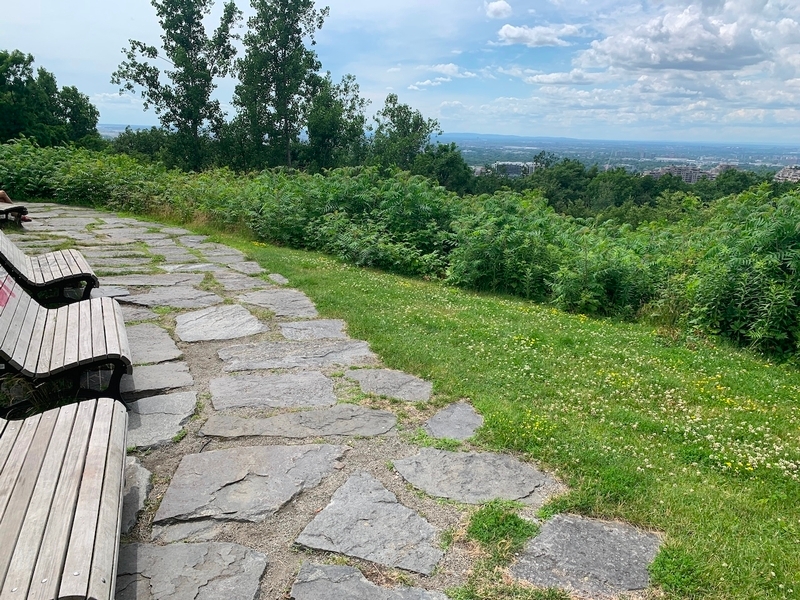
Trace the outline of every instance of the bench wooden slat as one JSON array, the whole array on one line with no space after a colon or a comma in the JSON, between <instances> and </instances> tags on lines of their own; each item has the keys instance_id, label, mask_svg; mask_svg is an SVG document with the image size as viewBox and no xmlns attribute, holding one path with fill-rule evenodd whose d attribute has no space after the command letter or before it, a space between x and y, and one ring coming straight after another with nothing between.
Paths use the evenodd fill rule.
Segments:
<instances>
[{"instance_id":1,"label":"bench wooden slat","mask_svg":"<svg viewBox=\"0 0 800 600\"><path fill-rule=\"evenodd\" d=\"M30 504L16 544L0 595L1 599L11 590L17 590L9 597L22 598L27 597L32 575L31 565L35 564L41 545L49 515L53 507L53 499L78 408L78 404L71 404L48 412L57 413L57 420Z\"/></svg>"},{"instance_id":2,"label":"bench wooden slat","mask_svg":"<svg viewBox=\"0 0 800 600\"><path fill-rule=\"evenodd\" d=\"M13 319L9 327L1 347L4 352L10 358L13 354L20 332L25 322L25 317L32 301L31 297L27 295L22 296L16 308Z\"/></svg>"},{"instance_id":3,"label":"bench wooden slat","mask_svg":"<svg viewBox=\"0 0 800 600\"><path fill-rule=\"evenodd\" d=\"M102 355L107 353L106 338L104 327L103 310L103 303L92 302L92 319L91 323L92 345L95 355Z\"/></svg>"},{"instance_id":4,"label":"bench wooden slat","mask_svg":"<svg viewBox=\"0 0 800 600\"><path fill-rule=\"evenodd\" d=\"M80 271L77 264L74 259L72 254L68 249L59 253L58 254L63 262L62 267L62 272L64 269L64 265L66 265L66 269L70 275L80 275Z\"/></svg>"},{"instance_id":5,"label":"bench wooden slat","mask_svg":"<svg viewBox=\"0 0 800 600\"><path fill-rule=\"evenodd\" d=\"M41 307L35 302L30 302L14 349L11 358L11 363L17 368L21 370L25 364L34 328L37 322L37 318Z\"/></svg>"},{"instance_id":6,"label":"bench wooden slat","mask_svg":"<svg viewBox=\"0 0 800 600\"><path fill-rule=\"evenodd\" d=\"M40 415L35 415L34 417L25 420L17 437L12 451L9 455L0 477L0 520L5 515L5 511L14 488L28 450L32 442L39 421Z\"/></svg>"},{"instance_id":7,"label":"bench wooden slat","mask_svg":"<svg viewBox=\"0 0 800 600\"><path fill-rule=\"evenodd\" d=\"M91 571L88 567L87 557L92 557L96 539L107 456L111 442L111 430L114 404L101 399L98 402L76 508L74 520L80 527L74 527L70 536L60 589L58 597L86 597Z\"/></svg>"},{"instance_id":8,"label":"bench wooden slat","mask_svg":"<svg viewBox=\"0 0 800 600\"><path fill-rule=\"evenodd\" d=\"M4 257L6 257L9 266L23 274L26 274L28 267L25 253L11 241L4 233L0 231L0 251Z\"/></svg>"},{"instance_id":9,"label":"bench wooden slat","mask_svg":"<svg viewBox=\"0 0 800 600\"><path fill-rule=\"evenodd\" d=\"M15 311L22 298L27 295L19 292L17 284L13 279L7 278L3 285L2 292L8 295L6 303L0 315L0 343L1 345L13 321Z\"/></svg>"},{"instance_id":10,"label":"bench wooden slat","mask_svg":"<svg viewBox=\"0 0 800 600\"><path fill-rule=\"evenodd\" d=\"M51 252L46 254L42 255L41 259L48 264L51 272L52 277L54 280L58 280L62 278L61 270L54 256Z\"/></svg>"},{"instance_id":11,"label":"bench wooden slat","mask_svg":"<svg viewBox=\"0 0 800 600\"><path fill-rule=\"evenodd\" d=\"M78 354L78 362L82 364L91 361L93 357L92 330L92 302L82 302L71 305L79 307Z\"/></svg>"},{"instance_id":12,"label":"bench wooden slat","mask_svg":"<svg viewBox=\"0 0 800 600\"><path fill-rule=\"evenodd\" d=\"M36 370L40 374L49 374L56 329L57 314L57 310L48 310L46 319L44 332L42 338L42 343Z\"/></svg>"},{"instance_id":13,"label":"bench wooden slat","mask_svg":"<svg viewBox=\"0 0 800 600\"><path fill-rule=\"evenodd\" d=\"M62 278L66 278L72 275L72 270L71 272L70 266L65 257L63 252L54 252L50 254L55 260L58 265L60 269L62 274Z\"/></svg>"},{"instance_id":14,"label":"bench wooden slat","mask_svg":"<svg viewBox=\"0 0 800 600\"><path fill-rule=\"evenodd\" d=\"M46 281L50 281L57 280L60 276L60 272L54 272L51 262L45 254L34 259L39 264L43 279L42 284Z\"/></svg>"},{"instance_id":15,"label":"bench wooden slat","mask_svg":"<svg viewBox=\"0 0 800 600\"><path fill-rule=\"evenodd\" d=\"M68 315L65 352L64 357L64 365L78 364L79 356L80 315L81 311L81 303L74 303L68 306Z\"/></svg>"},{"instance_id":16,"label":"bench wooden slat","mask_svg":"<svg viewBox=\"0 0 800 600\"><path fill-rule=\"evenodd\" d=\"M98 531L89 586L89 598L112 598L116 582L119 553L125 479L128 416L126 406L115 401L111 434L112 446L108 456L102 503Z\"/></svg>"},{"instance_id":17,"label":"bench wooden slat","mask_svg":"<svg viewBox=\"0 0 800 600\"><path fill-rule=\"evenodd\" d=\"M8 502L5 513L0 521L0 540L4 540L0 547L0 581L4 581L17 543L18 536L26 519L26 514L30 505L31 501L57 420L57 411L49 411L40 416L36 430L15 483L11 490L11 496Z\"/></svg>"},{"instance_id":18,"label":"bench wooden slat","mask_svg":"<svg viewBox=\"0 0 800 600\"><path fill-rule=\"evenodd\" d=\"M79 251L74 249L70 249L69 251L73 258L78 268L78 273L85 274L93 274L93 270L92 268L86 259Z\"/></svg>"},{"instance_id":19,"label":"bench wooden slat","mask_svg":"<svg viewBox=\"0 0 800 600\"><path fill-rule=\"evenodd\" d=\"M37 370L37 366L42 350L43 342L45 335L48 310L43 307L39 306L30 340L29 346L27 350L25 361L22 367L22 373L27 376L33 377Z\"/></svg>"},{"instance_id":20,"label":"bench wooden slat","mask_svg":"<svg viewBox=\"0 0 800 600\"><path fill-rule=\"evenodd\" d=\"M0 473L3 472L5 465L22 427L22 423L19 421L5 421L5 426L2 437L0 437Z\"/></svg>"},{"instance_id":21,"label":"bench wooden slat","mask_svg":"<svg viewBox=\"0 0 800 600\"><path fill-rule=\"evenodd\" d=\"M103 319L106 338L106 342L107 354L112 357L119 357L121 354L121 346L117 324L113 301L109 298L101 298Z\"/></svg>"},{"instance_id":22,"label":"bench wooden slat","mask_svg":"<svg viewBox=\"0 0 800 600\"><path fill-rule=\"evenodd\" d=\"M63 369L65 364L65 351L67 344L67 331L69 315L69 306L64 306L56 309L55 331L52 348L52 353L49 370L50 374L56 373Z\"/></svg>"},{"instance_id":23,"label":"bench wooden slat","mask_svg":"<svg viewBox=\"0 0 800 600\"><path fill-rule=\"evenodd\" d=\"M29 257L28 261L30 273L30 278L33 282L37 284L41 284L46 281L42 267L40 262L37 257ZM49 266L48 269L49 272Z\"/></svg>"},{"instance_id":24,"label":"bench wooden slat","mask_svg":"<svg viewBox=\"0 0 800 600\"><path fill-rule=\"evenodd\" d=\"M27 600L51 600L55 598L60 585L60 577L66 553L66 546L63 541L68 538L72 527L73 519L89 444L89 440L97 401L86 401L79 404L75 421L53 500L53 506L58 506L59 510L50 515L45 530L40 551L33 574Z\"/></svg>"}]
</instances>

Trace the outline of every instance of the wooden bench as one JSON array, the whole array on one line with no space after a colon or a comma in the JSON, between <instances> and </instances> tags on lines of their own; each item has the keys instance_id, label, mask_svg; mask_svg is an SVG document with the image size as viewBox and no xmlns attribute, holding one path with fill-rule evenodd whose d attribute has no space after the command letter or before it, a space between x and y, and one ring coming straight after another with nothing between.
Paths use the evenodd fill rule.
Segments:
<instances>
[{"instance_id":1,"label":"wooden bench","mask_svg":"<svg viewBox=\"0 0 800 600\"><path fill-rule=\"evenodd\" d=\"M107 398L63 406L19 421L0 420L0 567L0 595L1 599L60 600L83 598L96 600L113 598L118 558L126 447L127 412L122 404Z\"/></svg>"},{"instance_id":2,"label":"wooden bench","mask_svg":"<svg viewBox=\"0 0 800 600\"><path fill-rule=\"evenodd\" d=\"M73 249L50 252L35 256L29 256L14 244L4 233L0 230L0 263L19 283L40 300L53 300L64 303L80 299L89 299L92 289L99 286L99 282L91 267L81 253ZM77 288L79 292L77 295L68 293Z\"/></svg>"},{"instance_id":3,"label":"wooden bench","mask_svg":"<svg viewBox=\"0 0 800 600\"><path fill-rule=\"evenodd\" d=\"M81 301L55 309L49 309L42 306L0 267L0 377L15 373L35 385L57 377L70 382L76 397L91 397L108 396L121 401L120 383L123 375L132 373L131 355L121 309L118 303L110 298L98 298ZM105 373L106 377L99 377L95 372ZM96 382L101 389L91 389ZM7 411L0 411L0 416L7 416Z\"/></svg>"},{"instance_id":4,"label":"wooden bench","mask_svg":"<svg viewBox=\"0 0 800 600\"><path fill-rule=\"evenodd\" d=\"M11 215L15 222L21 225L22 217L28 214L28 209L23 204L9 204L2 202L0 205L0 215L3 215L7 221Z\"/></svg>"}]
</instances>

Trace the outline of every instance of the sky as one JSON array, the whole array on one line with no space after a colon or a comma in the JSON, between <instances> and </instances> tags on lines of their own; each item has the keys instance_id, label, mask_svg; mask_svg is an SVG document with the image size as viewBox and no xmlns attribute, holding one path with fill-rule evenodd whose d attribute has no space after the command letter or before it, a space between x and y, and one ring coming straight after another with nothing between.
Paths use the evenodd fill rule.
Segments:
<instances>
[{"instance_id":1,"label":"sky","mask_svg":"<svg viewBox=\"0 0 800 600\"><path fill-rule=\"evenodd\" d=\"M367 114L378 112L390 92L438 123L446 133L465 132L592 139L800 144L800 0L701 0L696 2L633 0L331 0L316 7L330 6L330 13L313 46L324 68L337 80L347 73L355 75L363 96L371 101ZM139 125L157 124L157 115L142 110L141 99L123 94L109 81L130 38L157 45L160 33L155 11L147 0L0 0L0 48L33 54L37 64L54 73L60 85L75 85L100 109L100 122ZM230 102L235 81L221 81L216 94L232 116ZM223 3L219 0L207 24L211 31ZM238 0L239 7L248 15L246 0Z\"/></svg>"}]
</instances>

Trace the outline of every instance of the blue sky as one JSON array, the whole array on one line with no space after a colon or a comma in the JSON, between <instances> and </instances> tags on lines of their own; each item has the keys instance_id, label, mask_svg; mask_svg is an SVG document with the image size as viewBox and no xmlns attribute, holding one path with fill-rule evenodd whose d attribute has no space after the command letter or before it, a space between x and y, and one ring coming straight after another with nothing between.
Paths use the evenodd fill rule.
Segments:
<instances>
[{"instance_id":1,"label":"blue sky","mask_svg":"<svg viewBox=\"0 0 800 600\"><path fill-rule=\"evenodd\" d=\"M316 50L324 66L337 80L346 73L355 74L363 95L372 101L367 114L378 111L389 92L438 121L446 132L468 132L606 139L800 143L800 0L702 0L698 2L591 0L432 0L330 0L330 16L317 36ZM55 73L60 85L74 85L92 98L105 123L156 124L156 115L143 112L138 98L120 95L109 81L129 37L157 45L160 33L153 8L144 0L3 0L0 47L34 54L37 64ZM222 81L217 95L225 105L231 98L234 82Z\"/></svg>"}]
</instances>

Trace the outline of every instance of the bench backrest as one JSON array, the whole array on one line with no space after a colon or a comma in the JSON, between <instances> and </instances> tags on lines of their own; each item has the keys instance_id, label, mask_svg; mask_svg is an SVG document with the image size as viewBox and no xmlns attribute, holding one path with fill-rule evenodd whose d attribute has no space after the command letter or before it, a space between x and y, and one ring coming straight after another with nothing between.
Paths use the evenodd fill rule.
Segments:
<instances>
[{"instance_id":1,"label":"bench backrest","mask_svg":"<svg viewBox=\"0 0 800 600\"><path fill-rule=\"evenodd\" d=\"M0 262L8 269L30 280L33 280L33 275L29 258L5 233L0 230Z\"/></svg>"},{"instance_id":2,"label":"bench backrest","mask_svg":"<svg viewBox=\"0 0 800 600\"><path fill-rule=\"evenodd\" d=\"M27 377L36 378L47 377L82 364L97 363L105 359L119 359L130 364L130 353L124 321L119 304L110 298L100 298L85 300L55 309L49 309L42 306L4 270L0 267L0 359L12 369Z\"/></svg>"}]
</instances>

